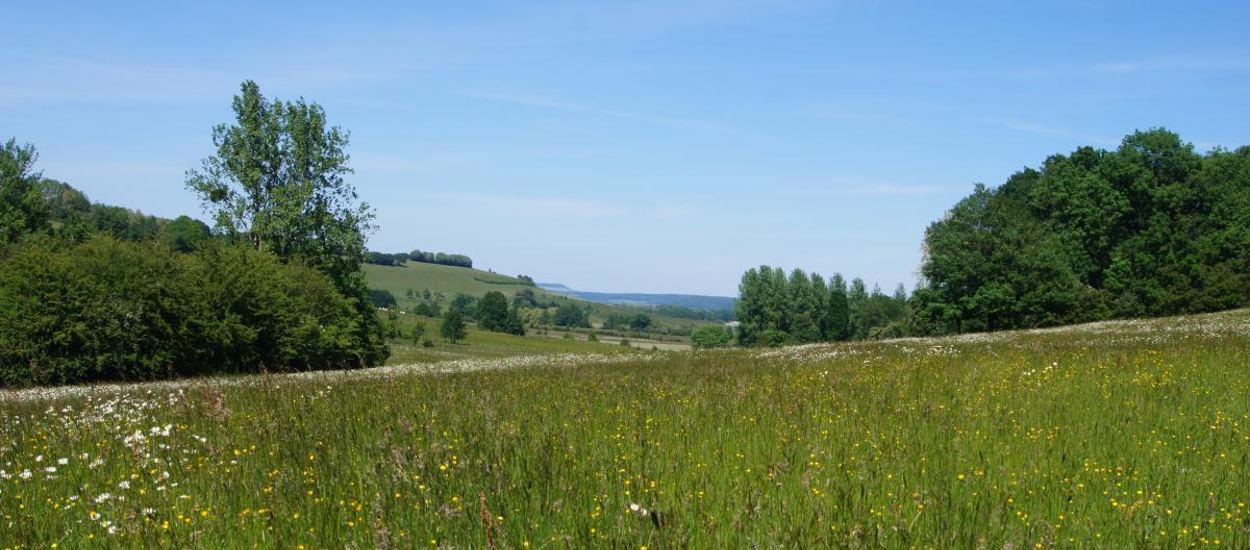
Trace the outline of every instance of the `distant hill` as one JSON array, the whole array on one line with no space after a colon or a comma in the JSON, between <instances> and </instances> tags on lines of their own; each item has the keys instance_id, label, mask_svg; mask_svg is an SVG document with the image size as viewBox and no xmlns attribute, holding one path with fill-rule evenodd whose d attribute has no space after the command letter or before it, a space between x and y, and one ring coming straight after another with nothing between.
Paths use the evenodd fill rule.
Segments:
<instances>
[{"instance_id":1,"label":"distant hill","mask_svg":"<svg viewBox=\"0 0 1250 550\"><path fill-rule=\"evenodd\" d=\"M587 299L567 293L529 285L517 278L472 268L456 267L426 263L408 262L401 266L388 266L367 264L363 267L369 288L390 291L397 300L399 307L406 309L416 305L424 291L440 293L448 300L461 293L480 297L491 291L499 291L509 298L526 289L533 290L539 300L559 303L566 301L591 309L591 323L601 323L611 314L632 315L638 312L637 307L654 307L651 302L607 302ZM647 312L659 325L672 328L679 327L689 330L710 322L705 319L680 318L656 312Z\"/></svg>"},{"instance_id":2,"label":"distant hill","mask_svg":"<svg viewBox=\"0 0 1250 550\"><path fill-rule=\"evenodd\" d=\"M642 306L674 306L713 311L733 311L736 299L731 297L683 294L612 293L579 291L558 283L537 283L540 288L594 302L610 304Z\"/></svg>"}]
</instances>

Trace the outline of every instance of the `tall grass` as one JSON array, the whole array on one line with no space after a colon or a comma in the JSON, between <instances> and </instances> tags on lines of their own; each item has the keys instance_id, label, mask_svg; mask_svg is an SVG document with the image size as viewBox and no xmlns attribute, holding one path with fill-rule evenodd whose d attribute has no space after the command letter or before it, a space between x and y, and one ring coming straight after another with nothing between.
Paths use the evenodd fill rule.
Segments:
<instances>
[{"instance_id":1,"label":"tall grass","mask_svg":"<svg viewBox=\"0 0 1250 550\"><path fill-rule=\"evenodd\" d=\"M733 548L752 547L1185 547L1204 544L1250 546L1250 315L1239 313L1012 334L748 351L477 360L437 368L228 380L109 389L9 393L0 398L0 547L261 547Z\"/></svg>"}]
</instances>

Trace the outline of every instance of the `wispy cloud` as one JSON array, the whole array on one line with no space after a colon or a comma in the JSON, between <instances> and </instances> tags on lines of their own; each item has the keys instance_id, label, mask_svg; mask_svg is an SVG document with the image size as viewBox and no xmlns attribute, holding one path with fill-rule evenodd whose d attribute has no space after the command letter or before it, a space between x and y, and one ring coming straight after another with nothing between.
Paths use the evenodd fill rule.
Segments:
<instances>
[{"instance_id":1,"label":"wispy cloud","mask_svg":"<svg viewBox=\"0 0 1250 550\"><path fill-rule=\"evenodd\" d=\"M636 121L695 130L718 130L718 125L697 120L602 107L546 96L523 93L512 93L476 90L459 91L459 95L475 99L517 105L534 108L557 110Z\"/></svg>"},{"instance_id":2,"label":"wispy cloud","mask_svg":"<svg viewBox=\"0 0 1250 550\"><path fill-rule=\"evenodd\" d=\"M620 208L606 202L570 197L558 197L518 196L482 194L459 194L446 197L470 205L475 208L495 213L516 214L523 214L527 216L569 216L579 218L604 218L611 217L621 214Z\"/></svg>"}]
</instances>

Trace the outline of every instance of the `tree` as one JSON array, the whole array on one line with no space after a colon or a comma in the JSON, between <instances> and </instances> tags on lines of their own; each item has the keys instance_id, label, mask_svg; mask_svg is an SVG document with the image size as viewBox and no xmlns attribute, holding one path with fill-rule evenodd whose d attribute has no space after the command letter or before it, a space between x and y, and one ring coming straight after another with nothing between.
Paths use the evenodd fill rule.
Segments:
<instances>
[{"instance_id":1,"label":"tree","mask_svg":"<svg viewBox=\"0 0 1250 550\"><path fill-rule=\"evenodd\" d=\"M499 291L488 291L479 301L477 306L476 317L479 328L490 331L499 332L505 332L508 327L509 308L507 298Z\"/></svg>"},{"instance_id":2,"label":"tree","mask_svg":"<svg viewBox=\"0 0 1250 550\"><path fill-rule=\"evenodd\" d=\"M467 336L467 328L462 314L455 310L450 310L443 316L443 320L440 332L442 337L453 345Z\"/></svg>"},{"instance_id":3,"label":"tree","mask_svg":"<svg viewBox=\"0 0 1250 550\"><path fill-rule=\"evenodd\" d=\"M351 174L346 151L349 134L337 127L327 127L324 109L301 98L293 102L266 99L255 82L246 80L232 102L235 124L215 126L212 139L217 152L203 161L201 171L189 170L185 184L200 196L222 234L245 240L258 250L268 251L285 260L299 258L326 274L345 290L358 291L365 251L364 241L374 215L367 204L359 202L355 188L343 178Z\"/></svg>"},{"instance_id":4,"label":"tree","mask_svg":"<svg viewBox=\"0 0 1250 550\"><path fill-rule=\"evenodd\" d=\"M585 310L573 304L562 304L557 310L553 318L553 323L558 326L571 327L589 327L588 317Z\"/></svg>"},{"instance_id":5,"label":"tree","mask_svg":"<svg viewBox=\"0 0 1250 550\"><path fill-rule=\"evenodd\" d=\"M448 306L449 310L453 310L459 313L464 317L469 318L475 318L477 314L477 298L471 295L459 293L453 299Z\"/></svg>"},{"instance_id":6,"label":"tree","mask_svg":"<svg viewBox=\"0 0 1250 550\"><path fill-rule=\"evenodd\" d=\"M833 341L845 341L850 337L849 328L849 312L848 291L844 278L839 274L835 274L830 280L828 287L829 296L826 302L826 312L824 317L827 325L825 336L826 340Z\"/></svg>"},{"instance_id":7,"label":"tree","mask_svg":"<svg viewBox=\"0 0 1250 550\"><path fill-rule=\"evenodd\" d=\"M524 336L526 333L525 324L520 314L519 308L513 307L508 311L508 315L502 331L512 335Z\"/></svg>"},{"instance_id":8,"label":"tree","mask_svg":"<svg viewBox=\"0 0 1250 550\"><path fill-rule=\"evenodd\" d=\"M217 152L203 161L201 170L187 171L186 186L198 194L223 237L248 243L252 248L274 254L283 261L305 264L327 275L344 296L354 300L360 320L358 337L370 343L365 364L379 365L389 353L383 334L382 322L368 302L363 270L365 234L372 229L373 210L359 199L354 187L343 178L353 172L348 166L348 134L337 127L328 127L323 108L302 98L293 102L265 99L255 81L241 83L241 93L233 98L234 125L220 124L213 129L212 139Z\"/></svg>"},{"instance_id":9,"label":"tree","mask_svg":"<svg viewBox=\"0 0 1250 550\"><path fill-rule=\"evenodd\" d=\"M164 226L161 231L161 238L175 250L181 252L191 252L199 248L212 237L210 228L204 223L184 215Z\"/></svg>"},{"instance_id":10,"label":"tree","mask_svg":"<svg viewBox=\"0 0 1250 550\"><path fill-rule=\"evenodd\" d=\"M368 294L370 304L378 308L390 308L397 305L397 301L393 294L389 290L379 289L369 289Z\"/></svg>"},{"instance_id":11,"label":"tree","mask_svg":"<svg viewBox=\"0 0 1250 550\"><path fill-rule=\"evenodd\" d=\"M643 331L652 326L653 320L647 315L643 313L638 313L631 318L629 322L629 327L636 331Z\"/></svg>"},{"instance_id":12,"label":"tree","mask_svg":"<svg viewBox=\"0 0 1250 550\"><path fill-rule=\"evenodd\" d=\"M426 325L424 321L419 321L414 325L412 333L412 340L414 347L420 345L426 331Z\"/></svg>"},{"instance_id":13,"label":"tree","mask_svg":"<svg viewBox=\"0 0 1250 550\"><path fill-rule=\"evenodd\" d=\"M41 174L32 170L38 155L32 144L18 145L15 139L11 138L0 147L0 246L15 242L24 235L45 230L47 226L48 213L41 195L41 189L39 185Z\"/></svg>"}]
</instances>

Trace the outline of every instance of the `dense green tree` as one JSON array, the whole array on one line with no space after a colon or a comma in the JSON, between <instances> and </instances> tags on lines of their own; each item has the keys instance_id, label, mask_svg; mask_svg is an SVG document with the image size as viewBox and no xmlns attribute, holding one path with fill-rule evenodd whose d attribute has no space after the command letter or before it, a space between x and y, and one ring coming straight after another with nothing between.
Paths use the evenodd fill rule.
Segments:
<instances>
[{"instance_id":1,"label":"dense green tree","mask_svg":"<svg viewBox=\"0 0 1250 550\"><path fill-rule=\"evenodd\" d=\"M844 278L839 274L835 274L830 280L828 287L828 297L826 303L826 311L823 317L827 326L827 330L824 335L826 340L833 341L844 341L850 337L849 326L849 312L848 291Z\"/></svg>"},{"instance_id":2,"label":"dense green tree","mask_svg":"<svg viewBox=\"0 0 1250 550\"><path fill-rule=\"evenodd\" d=\"M332 277L343 289L356 289L361 279L360 267L364 260L364 239L374 215L367 204L359 202L355 188L343 178L352 173L346 148L349 142L347 133L337 127L328 127L323 108L301 99L292 102L266 99L255 82L245 81L233 101L234 123L215 126L212 139L217 152L203 161L202 169L188 172L186 185L200 196L223 235L240 237L258 250L269 251L284 259L299 258Z\"/></svg>"},{"instance_id":3,"label":"dense green tree","mask_svg":"<svg viewBox=\"0 0 1250 550\"><path fill-rule=\"evenodd\" d=\"M477 305L478 299L474 296L462 293L458 293L448 305L448 309L459 313L466 318L476 318L477 312Z\"/></svg>"},{"instance_id":4,"label":"dense green tree","mask_svg":"<svg viewBox=\"0 0 1250 550\"><path fill-rule=\"evenodd\" d=\"M129 242L99 234L78 245L50 246L43 242L20 243L9 249L0 265L0 385L54 384L122 380L147 380L211 373L280 372L363 366L371 360L373 342L362 339L355 305L322 273L295 263L283 264L271 255L238 246L214 244L190 254L177 253L157 241Z\"/></svg>"},{"instance_id":5,"label":"dense green tree","mask_svg":"<svg viewBox=\"0 0 1250 550\"><path fill-rule=\"evenodd\" d=\"M717 325L706 325L694 331L691 335L691 344L694 349L710 349L727 347L731 340L731 338L725 327Z\"/></svg>"},{"instance_id":6,"label":"dense green tree","mask_svg":"<svg viewBox=\"0 0 1250 550\"><path fill-rule=\"evenodd\" d=\"M361 337L374 343L368 363L380 364L388 354L379 318L368 303L362 268L365 254L365 233L371 229L372 209L359 200L354 187L343 178L353 172L348 165L348 134L337 127L329 127L322 107L304 100L288 101L266 99L255 82L245 81L231 103L236 118L233 124L220 124L213 129L212 140L217 152L203 161L201 170L187 172L186 186L200 196L222 235L249 243L254 249L269 252L283 260L301 262L328 275L344 295L355 300L361 320Z\"/></svg>"},{"instance_id":7,"label":"dense green tree","mask_svg":"<svg viewBox=\"0 0 1250 550\"><path fill-rule=\"evenodd\" d=\"M161 230L161 238L173 248L181 252L191 252L201 247L212 238L211 229L201 221L185 216L181 216L166 225Z\"/></svg>"},{"instance_id":8,"label":"dense green tree","mask_svg":"<svg viewBox=\"0 0 1250 550\"><path fill-rule=\"evenodd\" d=\"M849 292L843 278L836 274L828 283L818 274L807 274L800 269L793 270L788 277L783 269L763 266L749 270L743 275L736 307L736 320L740 322L738 333L739 342L745 346L762 346L898 336L909 334L911 330L907 295L901 284L894 296L883 295L878 289L870 296L862 280L856 278Z\"/></svg>"},{"instance_id":9,"label":"dense green tree","mask_svg":"<svg viewBox=\"0 0 1250 550\"><path fill-rule=\"evenodd\" d=\"M499 291L489 291L478 301L476 312L476 320L479 327L484 330L499 332L507 332L509 319L509 307L507 298Z\"/></svg>"},{"instance_id":10,"label":"dense green tree","mask_svg":"<svg viewBox=\"0 0 1250 550\"><path fill-rule=\"evenodd\" d=\"M1024 169L995 190L980 185L926 232L921 284L912 300L916 329L931 333L1002 329L1053 325L1113 317L1174 314L1236 307L1250 303L1247 255L1250 229L1250 167L1245 149L1232 153L1220 149L1203 156L1172 132L1157 129L1131 134L1113 152L1083 147L1067 155L1052 155L1038 170Z\"/></svg>"},{"instance_id":11,"label":"dense green tree","mask_svg":"<svg viewBox=\"0 0 1250 550\"><path fill-rule=\"evenodd\" d=\"M389 290L381 289L369 289L368 294L368 299L371 305L378 308L391 308L398 304L394 295Z\"/></svg>"},{"instance_id":12,"label":"dense green tree","mask_svg":"<svg viewBox=\"0 0 1250 550\"><path fill-rule=\"evenodd\" d=\"M554 324L558 326L571 327L581 327L586 328L590 327L587 312L580 307L574 304L564 304L559 306L552 319Z\"/></svg>"},{"instance_id":13,"label":"dense green tree","mask_svg":"<svg viewBox=\"0 0 1250 550\"><path fill-rule=\"evenodd\" d=\"M454 344L467 337L467 327L463 316L460 312L450 308L444 315L442 319L442 325L440 329L441 336L450 343Z\"/></svg>"},{"instance_id":14,"label":"dense green tree","mask_svg":"<svg viewBox=\"0 0 1250 550\"><path fill-rule=\"evenodd\" d=\"M644 331L651 327L654 323L651 317L643 313L637 313L630 318L628 327L635 331Z\"/></svg>"},{"instance_id":15,"label":"dense green tree","mask_svg":"<svg viewBox=\"0 0 1250 550\"><path fill-rule=\"evenodd\" d=\"M48 211L42 196L40 184L41 174L33 170L38 155L33 145L19 145L15 139L11 138L0 146L0 246L15 242L23 236L31 233L46 231L48 227Z\"/></svg>"}]
</instances>

